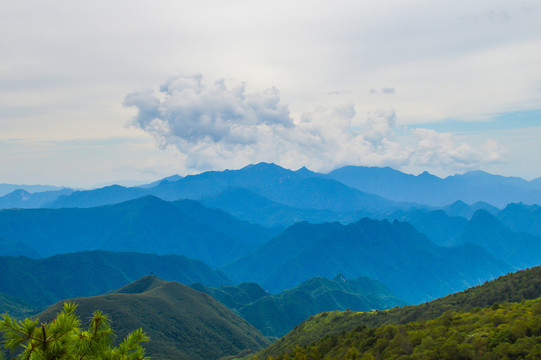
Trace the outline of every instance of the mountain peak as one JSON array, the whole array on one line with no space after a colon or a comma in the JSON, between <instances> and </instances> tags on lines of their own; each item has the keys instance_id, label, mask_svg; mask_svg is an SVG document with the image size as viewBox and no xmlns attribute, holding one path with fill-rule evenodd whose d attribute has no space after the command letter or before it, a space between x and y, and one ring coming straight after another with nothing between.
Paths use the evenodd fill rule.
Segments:
<instances>
[{"instance_id":1,"label":"mountain peak","mask_svg":"<svg viewBox=\"0 0 541 360\"><path fill-rule=\"evenodd\" d=\"M495 231L500 231L502 232L507 229L497 218L488 211L484 209L479 209L473 214L468 225L470 227L474 225L477 227L481 226L484 228L489 228Z\"/></svg>"},{"instance_id":2,"label":"mountain peak","mask_svg":"<svg viewBox=\"0 0 541 360\"><path fill-rule=\"evenodd\" d=\"M158 277L154 275L147 275L115 291L115 293L137 294L144 293L166 283L167 282Z\"/></svg>"},{"instance_id":3,"label":"mountain peak","mask_svg":"<svg viewBox=\"0 0 541 360\"><path fill-rule=\"evenodd\" d=\"M303 166L304 167L302 167L295 171L296 174L304 176L312 176L316 174L312 171Z\"/></svg>"},{"instance_id":4,"label":"mountain peak","mask_svg":"<svg viewBox=\"0 0 541 360\"><path fill-rule=\"evenodd\" d=\"M280 166L273 163L260 162L260 163L248 165L241 169L241 170L264 171L288 171L287 169L283 168Z\"/></svg>"}]
</instances>

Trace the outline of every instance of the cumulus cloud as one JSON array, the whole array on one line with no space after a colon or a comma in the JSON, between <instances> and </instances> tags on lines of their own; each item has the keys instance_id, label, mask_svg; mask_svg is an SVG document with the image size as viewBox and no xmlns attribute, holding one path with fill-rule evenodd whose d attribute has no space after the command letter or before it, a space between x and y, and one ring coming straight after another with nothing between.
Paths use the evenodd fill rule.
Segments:
<instances>
[{"instance_id":1,"label":"cumulus cloud","mask_svg":"<svg viewBox=\"0 0 541 360\"><path fill-rule=\"evenodd\" d=\"M465 169L489 162L501 161L503 154L496 142L490 141L479 149L458 141L449 133L441 133L426 129L412 129L407 142L397 129L397 116L394 110L374 111L363 117L357 114L352 104L330 107L321 107L303 114L296 120L291 117L288 106L281 101L279 91L273 87L260 92L248 93L244 83L229 83L221 79L207 86L201 75L172 77L156 91L135 92L125 97L124 105L137 107L139 113L131 119L130 124L152 134L160 147L175 146L183 156L185 167L200 170L231 168L262 161L274 162L290 168L307 166L315 170L326 171L344 165L394 166L398 168L408 166L438 167L455 170Z\"/></svg>"},{"instance_id":2,"label":"cumulus cloud","mask_svg":"<svg viewBox=\"0 0 541 360\"><path fill-rule=\"evenodd\" d=\"M414 163L429 168L435 167L444 168L467 169L480 165L478 164L497 162L503 160L504 151L497 145L495 141L490 140L479 149L475 149L465 142L458 143L451 133L439 133L433 130L427 129L413 129L412 132L417 141L417 146L413 149L410 160Z\"/></svg>"}]
</instances>

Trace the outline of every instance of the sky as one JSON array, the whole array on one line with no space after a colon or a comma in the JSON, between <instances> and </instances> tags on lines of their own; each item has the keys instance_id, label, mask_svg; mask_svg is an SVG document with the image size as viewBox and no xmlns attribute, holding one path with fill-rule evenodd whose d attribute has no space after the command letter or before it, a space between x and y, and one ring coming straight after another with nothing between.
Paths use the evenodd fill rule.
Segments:
<instances>
[{"instance_id":1,"label":"sky","mask_svg":"<svg viewBox=\"0 0 541 360\"><path fill-rule=\"evenodd\" d=\"M541 176L541 46L541 2L525 0L431 1L335 1L183 0L129 1L3 0L0 15L0 183L37 184L89 187L112 183L131 184L149 182L174 174L187 175L209 170L235 169L265 160L294 170L303 166L324 173L344 165L389 166L415 175L426 170L441 177L478 169L497 174L533 179Z\"/></svg>"}]
</instances>

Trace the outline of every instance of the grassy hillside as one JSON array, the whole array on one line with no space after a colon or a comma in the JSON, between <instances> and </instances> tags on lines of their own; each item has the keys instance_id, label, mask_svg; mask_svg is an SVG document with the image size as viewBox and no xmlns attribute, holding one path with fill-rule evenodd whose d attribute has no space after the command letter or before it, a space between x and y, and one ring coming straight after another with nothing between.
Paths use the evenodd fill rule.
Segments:
<instances>
[{"instance_id":1,"label":"grassy hillside","mask_svg":"<svg viewBox=\"0 0 541 360\"><path fill-rule=\"evenodd\" d=\"M412 321L435 319L448 311L469 311L478 307L492 306L494 303L519 302L526 299L535 299L541 296L541 266L506 275L482 285L423 304L398 307L384 311L366 312L344 311L325 312L312 317L299 325L287 335L263 351L261 359L269 355L275 355L287 352L291 347L300 346L306 346L320 340L327 335L334 335L354 330L358 326L371 328L387 324L405 324Z\"/></svg>"},{"instance_id":2,"label":"grassy hillside","mask_svg":"<svg viewBox=\"0 0 541 360\"><path fill-rule=\"evenodd\" d=\"M213 270L203 262L176 255L157 255L133 253L117 253L101 251L92 251L58 255L44 259L31 259L23 257L0 257L0 291L20 299L24 299L33 306L44 307L66 298L98 295L118 288L141 277L152 273L168 280L173 280L188 284L198 282L211 286L218 286L230 283L229 279L221 272Z\"/></svg>"},{"instance_id":3,"label":"grassy hillside","mask_svg":"<svg viewBox=\"0 0 541 360\"><path fill-rule=\"evenodd\" d=\"M110 317L113 331L119 340L134 329L142 328L151 339L145 346L149 355L154 359L179 359L202 360L217 359L224 356L238 354L244 351L258 350L269 344L268 340L244 320L209 296L176 282L166 282L154 276L147 276L110 294L71 300L78 305L77 313L83 321L91 317L92 312L99 308ZM53 318L55 314L61 310L63 303L58 303L38 315L40 321L47 321Z\"/></svg>"}]
</instances>

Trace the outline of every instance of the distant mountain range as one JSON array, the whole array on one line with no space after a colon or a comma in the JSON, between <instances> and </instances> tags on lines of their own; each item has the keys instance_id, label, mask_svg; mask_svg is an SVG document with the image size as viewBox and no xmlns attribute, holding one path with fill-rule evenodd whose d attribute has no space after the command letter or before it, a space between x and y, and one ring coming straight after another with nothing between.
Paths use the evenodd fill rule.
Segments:
<instances>
[{"instance_id":1,"label":"distant mountain range","mask_svg":"<svg viewBox=\"0 0 541 360\"><path fill-rule=\"evenodd\" d=\"M52 187L35 187L11 185L0 185L6 192L0 195L0 208L33 208L44 207L53 208L76 207L82 208L113 204L135 199L147 195L153 195L168 201L184 199L201 200L206 204L230 212L241 219L269 226L288 226L297 221L353 221L363 216L374 216L419 204L424 206L443 207L448 214L469 217L480 208L493 212L494 206L502 208L508 204L522 202L528 204L541 203L541 178L530 181L515 177L506 177L477 171L441 178L425 172L416 176L388 168L349 166L337 169L327 174L316 173L304 168L294 171L272 164L260 163L237 170L211 171L184 177L174 175L146 185L135 187L126 187L114 185L92 190L77 191ZM255 203L264 204L263 208L255 207ZM262 216L255 217L253 211ZM14 191L8 195L8 189ZM466 203L471 205L461 208Z\"/></svg>"},{"instance_id":2,"label":"distant mountain range","mask_svg":"<svg viewBox=\"0 0 541 360\"><path fill-rule=\"evenodd\" d=\"M469 244L453 248L439 247L413 228L410 224L397 221L391 223L386 220L381 221L364 218L354 224L344 225L337 223L316 224L300 223L294 225L253 252L221 268L233 281L250 281L259 283L271 292L277 292L287 288L292 288L304 280L316 276L331 277L340 272L349 278L366 276L380 281L390 288L393 293L411 303L416 303L433 299L478 284L481 279L486 280L511 271L512 267L495 257L479 246Z\"/></svg>"},{"instance_id":3,"label":"distant mountain range","mask_svg":"<svg viewBox=\"0 0 541 360\"><path fill-rule=\"evenodd\" d=\"M154 274L168 280L173 280L188 284L196 282L215 287L232 283L223 273L213 270L203 262L176 255L167 255L161 256L148 254L130 253L117 253L101 251L90 251L52 256L48 258L35 260L23 257L0 257L0 293L19 299L39 309L64 299L78 297L99 295L116 289L149 274Z\"/></svg>"},{"instance_id":4,"label":"distant mountain range","mask_svg":"<svg viewBox=\"0 0 541 360\"><path fill-rule=\"evenodd\" d=\"M517 269L539 265L541 257L541 238L540 234L541 222L541 212L538 205L510 204L505 209L497 211L480 209L475 212L468 221L466 217L448 215L444 210L415 209L407 211L399 211L387 216L389 220L397 219L408 222L438 245L447 246L452 246L468 244L474 244L482 247L493 255L505 261Z\"/></svg>"},{"instance_id":5,"label":"distant mountain range","mask_svg":"<svg viewBox=\"0 0 541 360\"><path fill-rule=\"evenodd\" d=\"M71 189L65 189L46 191L31 193L23 189L17 189L1 197L0 198L0 209L15 208L39 208L53 202L60 197L69 195L75 191Z\"/></svg>"},{"instance_id":6,"label":"distant mountain range","mask_svg":"<svg viewBox=\"0 0 541 360\"><path fill-rule=\"evenodd\" d=\"M404 305L404 301L394 296L389 289L379 282L365 277L348 280L343 275L337 275L333 280L317 277L307 280L290 290L286 290L276 295L266 293L260 286L254 283L242 283L237 286L223 286L219 288L206 287L200 284L192 284L191 287L199 291L205 292L233 310L257 328L266 336L273 339L278 338L286 334L302 321L315 314L324 311L349 309L359 311L369 311L375 309L384 309Z\"/></svg>"},{"instance_id":7,"label":"distant mountain range","mask_svg":"<svg viewBox=\"0 0 541 360\"><path fill-rule=\"evenodd\" d=\"M149 356L156 359L207 360L256 351L269 344L268 340L256 329L210 296L192 289L177 282L166 282L154 276L146 276L110 294L91 297L72 299L78 306L76 313L82 319L89 319L97 308L110 317L113 331L119 340L132 331L141 327L150 338L150 342L144 345ZM38 315L39 321L50 321L62 309L63 303L58 303Z\"/></svg>"},{"instance_id":8,"label":"distant mountain range","mask_svg":"<svg viewBox=\"0 0 541 360\"><path fill-rule=\"evenodd\" d=\"M516 177L507 177L491 174L481 171L474 171L442 178L432 175L427 172L417 175L406 174L388 167L383 168L375 167L347 166L330 172L327 176L348 186L396 201L412 202L434 206L444 206L459 200L471 204L478 202L485 202L501 208L512 202L524 202L530 204L541 203L541 178L529 181Z\"/></svg>"},{"instance_id":9,"label":"distant mountain range","mask_svg":"<svg viewBox=\"0 0 541 360\"><path fill-rule=\"evenodd\" d=\"M36 258L58 254L92 250L127 251L161 254L177 254L200 260L214 268L221 268L236 282L256 282L273 293L292 288L314 276L331 277L340 272L350 278L365 276L381 281L398 296L409 302L426 301L467 287L516 269L538 265L541 257L541 242L536 234L541 226L541 212L538 205L510 204L503 211L484 203L477 203L473 207L459 201L437 210L416 207L395 210L380 216L388 218L392 222L355 218L363 211L342 213L329 210L301 209L278 203L243 188L227 187L223 194L201 199L208 206L229 203L234 214L243 213L245 217L260 218L269 225L294 221L305 216L312 216L315 223L318 215L328 218L337 218L350 225L333 222L319 224L297 223L282 232L282 227L269 228L239 220L224 211L207 207L194 200L166 201L150 195L116 204L89 208L33 209L5 209L0 211L0 255L23 255ZM460 215L451 217L446 211Z\"/></svg>"},{"instance_id":10,"label":"distant mountain range","mask_svg":"<svg viewBox=\"0 0 541 360\"><path fill-rule=\"evenodd\" d=\"M221 266L247 253L270 238L273 233L262 227L237 220L229 215L217 210L207 209L196 203L184 201L170 203L153 196L148 196L118 204L92 208L36 209L20 209L0 210L0 236L12 242L21 242L43 256L88 250L131 251L162 254L180 254L201 260L214 267Z\"/></svg>"},{"instance_id":11,"label":"distant mountain range","mask_svg":"<svg viewBox=\"0 0 541 360\"><path fill-rule=\"evenodd\" d=\"M65 187L52 186L48 185L34 185L12 184L0 184L0 197L5 195L16 190L23 190L29 193L33 193L53 191L61 190Z\"/></svg>"}]
</instances>

